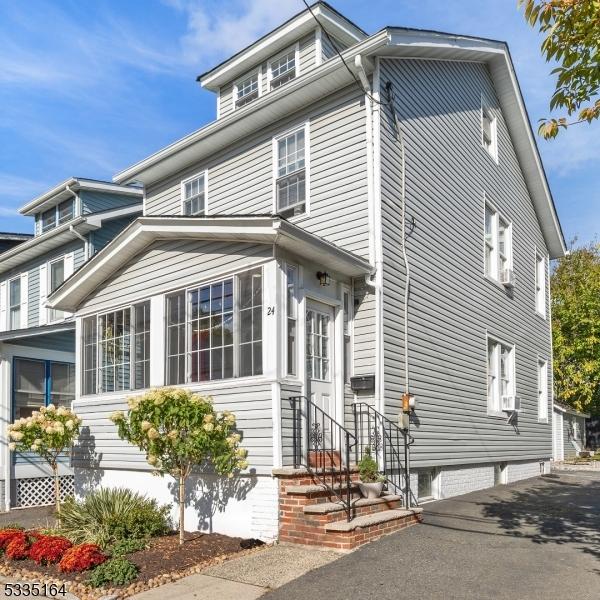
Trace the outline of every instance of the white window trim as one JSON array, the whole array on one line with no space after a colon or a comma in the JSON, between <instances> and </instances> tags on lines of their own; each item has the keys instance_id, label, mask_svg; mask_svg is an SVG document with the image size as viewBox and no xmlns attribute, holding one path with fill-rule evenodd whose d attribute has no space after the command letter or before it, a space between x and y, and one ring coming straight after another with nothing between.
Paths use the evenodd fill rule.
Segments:
<instances>
[{"instance_id":1,"label":"white window trim","mask_svg":"<svg viewBox=\"0 0 600 600\"><path fill-rule=\"evenodd\" d=\"M305 209L304 213L288 218L299 221L310 216L310 160L311 156L310 151L310 119L301 124L291 128L273 137L272 144L272 210L273 214L278 213L277 200L278 159L278 141L304 128L305 140Z\"/></svg>"},{"instance_id":2,"label":"white window trim","mask_svg":"<svg viewBox=\"0 0 600 600\"><path fill-rule=\"evenodd\" d=\"M484 276L495 283L502 285L500 281L499 248L499 223L501 219L508 224L507 231L507 238L506 242L508 247L506 253L508 264L508 268L514 271L513 260L513 224L511 220L507 219L484 194L483 227L483 256ZM492 224L492 236L493 246L492 261L495 266L495 273L490 273L486 272L487 268L486 261L486 214L488 208L494 213Z\"/></svg>"},{"instance_id":3,"label":"white window trim","mask_svg":"<svg viewBox=\"0 0 600 600\"><path fill-rule=\"evenodd\" d=\"M271 67L272 63L276 61L293 50L295 54L295 75L294 79L296 79L300 76L301 72L300 67L300 42L298 41L293 45L288 47L267 61L267 92L275 91L281 88L276 88L276 90L271 90L270 86L273 78L272 75L272 71Z\"/></svg>"},{"instance_id":4,"label":"white window trim","mask_svg":"<svg viewBox=\"0 0 600 600\"><path fill-rule=\"evenodd\" d=\"M537 416L538 422L547 423L549 422L549 406L548 363L547 359L538 355L537 360L537 374L538 378L537 401ZM543 398L545 402L545 410L543 415L541 409L542 406L540 394L540 383L542 383Z\"/></svg>"},{"instance_id":5,"label":"white window trim","mask_svg":"<svg viewBox=\"0 0 600 600\"><path fill-rule=\"evenodd\" d=\"M349 377L354 376L354 300L352 286L345 284L340 284L341 310L344 311L344 293L348 294L348 335L350 344L349 345ZM344 381L344 385L350 384L344 380ZM343 357L343 347L342 349L342 359ZM343 319L342 321L342 330L343 328ZM344 374L342 370L342 379ZM345 345L345 338L343 341Z\"/></svg>"},{"instance_id":6,"label":"white window trim","mask_svg":"<svg viewBox=\"0 0 600 600\"><path fill-rule=\"evenodd\" d=\"M258 91L258 95L256 99L260 98L263 94L262 87L262 66L259 67L247 73L243 76L237 79L233 85L232 92L232 111L238 110L245 107L246 105L239 107L237 106L238 94L238 87L240 83L251 77L255 74L257 74Z\"/></svg>"},{"instance_id":7,"label":"white window trim","mask_svg":"<svg viewBox=\"0 0 600 600\"><path fill-rule=\"evenodd\" d=\"M297 262L289 261L282 262L282 276L283 286L285 301L282 306L283 320L283 324L281 328L280 342L282 346L283 361L282 362L282 378L289 380L296 381L300 379L299 373L300 371L300 359L299 350L300 346L299 339L299 329L301 302L300 301L300 266ZM295 304L296 338L296 364L295 366L296 374L292 374L288 373L288 318L289 316L287 308L287 271L288 267L294 268L296 272L295 290L296 292Z\"/></svg>"},{"instance_id":8,"label":"white window trim","mask_svg":"<svg viewBox=\"0 0 600 600\"><path fill-rule=\"evenodd\" d=\"M490 377L489 366L489 359L488 354L490 342L499 346L504 346L511 349L510 354L510 359L511 379L510 383L511 389L510 395L516 396L516 345L491 334L488 332L486 336L485 356L486 362L486 388L487 415L495 417L506 417L506 413L500 410L501 402L501 392L499 384L500 376L500 356L495 357L498 369L496 389L497 401L497 407L493 406L488 395L489 375Z\"/></svg>"},{"instance_id":9,"label":"white window trim","mask_svg":"<svg viewBox=\"0 0 600 600\"><path fill-rule=\"evenodd\" d=\"M205 216L209 214L209 173L208 169L196 173L182 180L180 184L180 214L183 216ZM185 201L185 184L200 177L204 177L205 210L203 215L186 215L184 211Z\"/></svg>"},{"instance_id":10,"label":"white window trim","mask_svg":"<svg viewBox=\"0 0 600 600\"><path fill-rule=\"evenodd\" d=\"M534 247L534 301L536 314L546 320L547 318L547 296L548 294L547 289L548 287L547 282L549 277L548 266L549 268L549 263L547 255L539 250L538 247ZM537 289L539 273L538 268L539 260L543 261L543 270L542 268L543 276L541 282L541 290L543 302L541 311L538 301L538 296Z\"/></svg>"},{"instance_id":11,"label":"white window trim","mask_svg":"<svg viewBox=\"0 0 600 600\"><path fill-rule=\"evenodd\" d=\"M485 150L486 154L492 158L496 164L499 164L498 139L498 118L492 111L490 107L490 103L486 101L483 94L481 96L480 121L480 125L481 147ZM491 120L492 147L491 152L486 146L484 140L483 127L484 113L487 113Z\"/></svg>"}]
</instances>

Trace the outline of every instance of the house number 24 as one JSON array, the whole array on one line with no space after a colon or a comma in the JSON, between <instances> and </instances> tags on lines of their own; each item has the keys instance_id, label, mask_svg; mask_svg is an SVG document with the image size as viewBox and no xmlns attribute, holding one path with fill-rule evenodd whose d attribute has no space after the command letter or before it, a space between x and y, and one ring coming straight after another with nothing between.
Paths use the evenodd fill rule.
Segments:
<instances>
[{"instance_id":1,"label":"house number 24","mask_svg":"<svg viewBox=\"0 0 600 600\"><path fill-rule=\"evenodd\" d=\"M267 315L270 316L275 314L275 308L274 306L270 306L268 307L267 308Z\"/></svg>"}]
</instances>

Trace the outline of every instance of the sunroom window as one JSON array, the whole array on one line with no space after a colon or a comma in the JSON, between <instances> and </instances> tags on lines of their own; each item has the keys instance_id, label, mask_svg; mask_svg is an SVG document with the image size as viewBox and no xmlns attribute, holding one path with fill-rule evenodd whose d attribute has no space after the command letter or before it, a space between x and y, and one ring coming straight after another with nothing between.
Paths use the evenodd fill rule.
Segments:
<instances>
[{"instance_id":1,"label":"sunroom window","mask_svg":"<svg viewBox=\"0 0 600 600\"><path fill-rule=\"evenodd\" d=\"M138 389L149 388L150 358L150 303L146 301L126 308L83 319L82 359L83 393L89 394Z\"/></svg>"},{"instance_id":2,"label":"sunroom window","mask_svg":"<svg viewBox=\"0 0 600 600\"><path fill-rule=\"evenodd\" d=\"M255 100L259 95L259 77L258 72L236 84L236 107L241 107Z\"/></svg>"},{"instance_id":3,"label":"sunroom window","mask_svg":"<svg viewBox=\"0 0 600 600\"><path fill-rule=\"evenodd\" d=\"M167 342L166 375L167 385L199 382L262 374L262 269L255 269L227 279L180 291L167 297Z\"/></svg>"},{"instance_id":4,"label":"sunroom window","mask_svg":"<svg viewBox=\"0 0 600 600\"><path fill-rule=\"evenodd\" d=\"M205 174L194 177L182 182L183 206L183 214L187 216L204 215L206 212L206 188Z\"/></svg>"},{"instance_id":5,"label":"sunroom window","mask_svg":"<svg viewBox=\"0 0 600 600\"><path fill-rule=\"evenodd\" d=\"M276 199L277 212L283 216L288 217L304 213L306 209L306 171L305 148L305 129L303 128L276 140L277 148Z\"/></svg>"},{"instance_id":6,"label":"sunroom window","mask_svg":"<svg viewBox=\"0 0 600 600\"><path fill-rule=\"evenodd\" d=\"M289 51L271 62L270 66L271 72L271 78L270 85L271 89L275 89L295 78L296 74L296 53L294 49Z\"/></svg>"}]
</instances>

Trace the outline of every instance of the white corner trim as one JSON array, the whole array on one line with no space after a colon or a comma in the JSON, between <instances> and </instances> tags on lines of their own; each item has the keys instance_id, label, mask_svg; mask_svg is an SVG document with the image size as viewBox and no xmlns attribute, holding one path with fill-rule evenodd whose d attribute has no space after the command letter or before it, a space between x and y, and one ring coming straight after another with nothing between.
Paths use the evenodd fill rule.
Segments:
<instances>
[{"instance_id":1,"label":"white corner trim","mask_svg":"<svg viewBox=\"0 0 600 600\"><path fill-rule=\"evenodd\" d=\"M315 62L316 66L321 65L323 61L323 57L322 34L322 29L320 26L315 29Z\"/></svg>"}]
</instances>

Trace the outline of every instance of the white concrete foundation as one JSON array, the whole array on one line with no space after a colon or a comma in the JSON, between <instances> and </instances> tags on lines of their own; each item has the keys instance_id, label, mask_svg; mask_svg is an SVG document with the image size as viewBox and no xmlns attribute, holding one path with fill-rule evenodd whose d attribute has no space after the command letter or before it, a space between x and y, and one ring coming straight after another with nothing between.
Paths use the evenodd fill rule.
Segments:
<instances>
[{"instance_id":1,"label":"white concrete foundation","mask_svg":"<svg viewBox=\"0 0 600 600\"><path fill-rule=\"evenodd\" d=\"M186 488L185 530L191 531L215 532L243 538L256 538L266 541L276 540L278 532L278 492L277 481L270 476L236 477L231 479L213 476L191 477ZM171 476L158 477L144 471L129 471L112 469L100 470L90 470L78 468L75 471L75 488L76 496L80 497L99 487L124 487L153 498L162 504L171 504L173 524L177 524L178 512L176 501L178 491L177 483Z\"/></svg>"}]
</instances>

